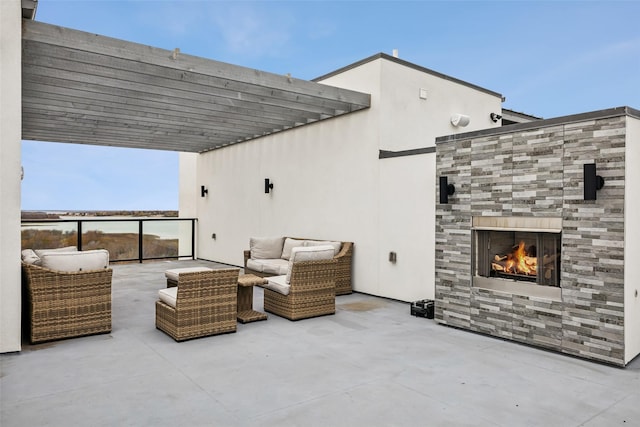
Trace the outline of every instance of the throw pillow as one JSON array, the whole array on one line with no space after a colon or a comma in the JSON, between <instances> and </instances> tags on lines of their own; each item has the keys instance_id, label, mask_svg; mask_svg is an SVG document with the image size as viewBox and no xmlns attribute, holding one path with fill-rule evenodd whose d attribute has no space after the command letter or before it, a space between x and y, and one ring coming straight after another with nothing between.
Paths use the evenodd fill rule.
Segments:
<instances>
[{"instance_id":1,"label":"throw pillow","mask_svg":"<svg viewBox=\"0 0 640 427\"><path fill-rule=\"evenodd\" d=\"M32 264L39 265L40 263L40 259L32 249L26 249L21 252L21 255L22 261L28 264Z\"/></svg>"}]
</instances>

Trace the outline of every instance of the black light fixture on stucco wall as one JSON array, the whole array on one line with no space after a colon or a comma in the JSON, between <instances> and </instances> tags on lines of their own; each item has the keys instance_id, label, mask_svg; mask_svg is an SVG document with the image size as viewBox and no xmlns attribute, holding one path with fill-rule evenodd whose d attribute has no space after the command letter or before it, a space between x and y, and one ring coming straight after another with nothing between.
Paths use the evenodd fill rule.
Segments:
<instances>
[{"instance_id":1,"label":"black light fixture on stucco wall","mask_svg":"<svg viewBox=\"0 0 640 427\"><path fill-rule=\"evenodd\" d=\"M604 178L597 174L596 167L596 163L588 163L583 165L584 169L584 200L597 200L597 190L603 189L604 183Z\"/></svg>"},{"instance_id":2,"label":"black light fixture on stucco wall","mask_svg":"<svg viewBox=\"0 0 640 427\"><path fill-rule=\"evenodd\" d=\"M448 176L439 176L439 200L441 204L448 204L448 197L455 193L455 186L448 183Z\"/></svg>"},{"instance_id":3,"label":"black light fixture on stucco wall","mask_svg":"<svg viewBox=\"0 0 640 427\"><path fill-rule=\"evenodd\" d=\"M264 191L266 194L270 193L271 189L272 191L274 187L273 183L271 183L269 178L265 178L264 185Z\"/></svg>"},{"instance_id":4,"label":"black light fixture on stucco wall","mask_svg":"<svg viewBox=\"0 0 640 427\"><path fill-rule=\"evenodd\" d=\"M208 193L208 189L203 185L201 187L201 197L205 197Z\"/></svg>"}]
</instances>

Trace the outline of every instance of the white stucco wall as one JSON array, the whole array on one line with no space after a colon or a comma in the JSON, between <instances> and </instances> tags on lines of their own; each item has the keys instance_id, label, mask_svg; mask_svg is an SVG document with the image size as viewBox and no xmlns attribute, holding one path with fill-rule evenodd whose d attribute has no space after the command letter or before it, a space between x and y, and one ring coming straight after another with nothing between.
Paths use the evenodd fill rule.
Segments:
<instances>
[{"instance_id":1,"label":"white stucco wall","mask_svg":"<svg viewBox=\"0 0 640 427\"><path fill-rule=\"evenodd\" d=\"M198 211L197 206L198 197L200 197L200 188L197 184L196 170L197 166L198 154L194 153L182 153L179 157L179 169L181 173L179 175L179 204L180 208L179 212L179 216L183 218L197 218ZM180 223L179 255L188 254L191 252L191 224L184 224ZM197 233L198 221L194 225L196 228L195 238L197 243ZM195 245L196 250L194 255L197 257L197 245Z\"/></svg>"},{"instance_id":2,"label":"white stucco wall","mask_svg":"<svg viewBox=\"0 0 640 427\"><path fill-rule=\"evenodd\" d=\"M204 184L209 190L208 196L197 200L199 231L198 257L238 265L243 264L242 251L247 248L250 236L280 235L354 241L353 286L356 291L407 301L433 297L435 218L435 153L379 160L379 150L399 151L434 146L435 137L458 132L448 121L452 113L464 113L473 117L470 125L458 131L467 131L495 126L488 118L489 112L500 112L501 98L384 59L376 59L326 79L323 83L371 94L372 108L200 155L197 161L197 190ZM264 178L270 178L275 188L271 194L264 194ZM394 264L387 261L390 250L397 253L398 261ZM428 100L419 99L419 88L427 88ZM216 232L216 241L210 237Z\"/></svg>"},{"instance_id":3,"label":"white stucco wall","mask_svg":"<svg viewBox=\"0 0 640 427\"><path fill-rule=\"evenodd\" d=\"M625 250L625 271L624 276L625 290L624 303L625 317L624 321L625 333L625 363L631 360L640 353L640 283L637 277L637 272L633 265L634 261L640 259L640 224L637 213L640 212L640 200L637 196L640 192L640 143L640 120L627 116L626 154L625 159L625 236L624 240Z\"/></svg>"},{"instance_id":4,"label":"white stucco wall","mask_svg":"<svg viewBox=\"0 0 640 427\"><path fill-rule=\"evenodd\" d=\"M489 117L490 112L501 112L501 99L458 83L387 60L379 60L364 67L326 79L323 83L371 93L379 132L376 138L379 150L398 151L435 147L435 137L497 126ZM400 300L409 301L434 297L435 251L435 149L433 153L383 159L378 160L378 183L376 189L378 200L378 227L376 240L372 242L377 248L378 283L362 291ZM450 123L450 116L457 113L469 115L471 120L468 126L457 128ZM367 75L376 75L380 82L365 85ZM389 261L389 252L395 252L397 261L393 263ZM426 99L420 96L421 90L426 91Z\"/></svg>"},{"instance_id":5,"label":"white stucco wall","mask_svg":"<svg viewBox=\"0 0 640 427\"><path fill-rule=\"evenodd\" d=\"M21 351L21 306L20 245L21 136L21 0L2 0L0 4L0 353Z\"/></svg>"}]
</instances>

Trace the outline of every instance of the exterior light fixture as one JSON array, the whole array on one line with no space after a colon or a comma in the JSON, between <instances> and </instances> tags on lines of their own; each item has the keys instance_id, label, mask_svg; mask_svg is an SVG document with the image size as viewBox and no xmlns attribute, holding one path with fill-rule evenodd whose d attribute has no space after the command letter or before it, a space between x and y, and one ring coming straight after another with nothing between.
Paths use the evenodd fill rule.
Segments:
<instances>
[{"instance_id":1,"label":"exterior light fixture","mask_svg":"<svg viewBox=\"0 0 640 427\"><path fill-rule=\"evenodd\" d=\"M597 190L603 189L604 184L604 178L597 174L596 169L596 163L583 164L584 172L584 200L597 200L597 194L596 196Z\"/></svg>"},{"instance_id":2,"label":"exterior light fixture","mask_svg":"<svg viewBox=\"0 0 640 427\"><path fill-rule=\"evenodd\" d=\"M441 204L448 204L448 197L453 195L455 192L455 186L448 183L448 176L440 176L439 179L439 200Z\"/></svg>"},{"instance_id":3,"label":"exterior light fixture","mask_svg":"<svg viewBox=\"0 0 640 427\"><path fill-rule=\"evenodd\" d=\"M201 197L205 198L204 197L208 194L208 189L203 185L201 187Z\"/></svg>"},{"instance_id":4,"label":"exterior light fixture","mask_svg":"<svg viewBox=\"0 0 640 427\"><path fill-rule=\"evenodd\" d=\"M490 118L494 123L502 119L502 116L496 113L490 113Z\"/></svg>"},{"instance_id":5,"label":"exterior light fixture","mask_svg":"<svg viewBox=\"0 0 640 427\"><path fill-rule=\"evenodd\" d=\"M272 189L273 191L274 185L275 184L271 183L269 178L265 178L264 185L264 190L265 194L271 193L270 192Z\"/></svg>"},{"instance_id":6,"label":"exterior light fixture","mask_svg":"<svg viewBox=\"0 0 640 427\"><path fill-rule=\"evenodd\" d=\"M452 115L450 120L452 125L456 127L464 127L468 125L470 121L470 117L466 115L460 114L455 114L453 115Z\"/></svg>"}]
</instances>

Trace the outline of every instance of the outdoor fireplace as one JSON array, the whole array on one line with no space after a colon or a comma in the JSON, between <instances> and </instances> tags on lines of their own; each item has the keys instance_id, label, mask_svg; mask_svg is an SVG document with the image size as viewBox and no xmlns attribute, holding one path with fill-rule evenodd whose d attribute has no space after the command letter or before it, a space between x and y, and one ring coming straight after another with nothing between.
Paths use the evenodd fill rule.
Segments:
<instances>
[{"instance_id":1,"label":"outdoor fireplace","mask_svg":"<svg viewBox=\"0 0 640 427\"><path fill-rule=\"evenodd\" d=\"M640 116L640 111L622 108L440 137L436 139L436 176L445 176L457 189L446 204L436 202L435 319L438 323L602 362L624 366L640 353L640 284L630 263L640 257L640 246L632 244L640 234L640 221L636 220L640 205ZM595 164L607 183L594 198L584 196L592 175L585 174L585 166ZM436 196L440 185L436 180Z\"/></svg>"},{"instance_id":2,"label":"outdoor fireplace","mask_svg":"<svg viewBox=\"0 0 640 427\"><path fill-rule=\"evenodd\" d=\"M473 221L473 267L474 285L484 287L504 287L516 282L522 285L560 287L561 255L561 226L560 219L549 218L505 217L475 217Z\"/></svg>"}]
</instances>

